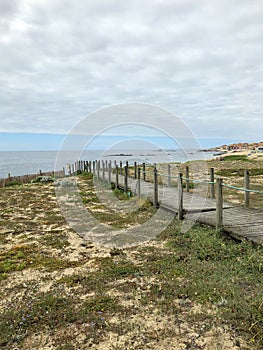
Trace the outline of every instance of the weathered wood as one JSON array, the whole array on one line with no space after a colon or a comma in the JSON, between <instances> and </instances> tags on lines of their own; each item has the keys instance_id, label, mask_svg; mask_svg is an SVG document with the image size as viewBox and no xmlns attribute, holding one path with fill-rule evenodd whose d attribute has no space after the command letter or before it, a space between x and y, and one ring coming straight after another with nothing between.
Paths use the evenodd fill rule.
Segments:
<instances>
[{"instance_id":1,"label":"weathered wood","mask_svg":"<svg viewBox=\"0 0 263 350\"><path fill-rule=\"evenodd\" d=\"M169 188L171 185L171 166L169 162L167 165L167 184Z\"/></svg>"},{"instance_id":2,"label":"weathered wood","mask_svg":"<svg viewBox=\"0 0 263 350\"><path fill-rule=\"evenodd\" d=\"M134 179L138 178L137 177L137 162L134 162Z\"/></svg>"},{"instance_id":3,"label":"weathered wood","mask_svg":"<svg viewBox=\"0 0 263 350\"><path fill-rule=\"evenodd\" d=\"M138 167L137 176L137 194L140 199L141 196L141 169L142 168Z\"/></svg>"},{"instance_id":4,"label":"weathered wood","mask_svg":"<svg viewBox=\"0 0 263 350\"><path fill-rule=\"evenodd\" d=\"M221 178L218 178L216 181L216 189L217 193L216 198L216 229L218 230L222 229L223 225L223 193L222 182L223 182Z\"/></svg>"},{"instance_id":5,"label":"weathered wood","mask_svg":"<svg viewBox=\"0 0 263 350\"><path fill-rule=\"evenodd\" d=\"M120 175L124 175L123 174L122 161L120 161L119 166L119 171Z\"/></svg>"},{"instance_id":6,"label":"weathered wood","mask_svg":"<svg viewBox=\"0 0 263 350\"><path fill-rule=\"evenodd\" d=\"M246 170L244 172L244 185L246 190L249 190L250 188L250 181L249 172L250 171ZM249 191L245 191L244 194L245 207L247 207L248 208L250 204L250 193Z\"/></svg>"},{"instance_id":7,"label":"weathered wood","mask_svg":"<svg viewBox=\"0 0 263 350\"><path fill-rule=\"evenodd\" d=\"M102 161L102 180L105 181L105 163L106 162Z\"/></svg>"},{"instance_id":8,"label":"weathered wood","mask_svg":"<svg viewBox=\"0 0 263 350\"><path fill-rule=\"evenodd\" d=\"M221 179L217 179L215 190L216 199L204 197L197 193L183 192L182 181L179 181L178 188L162 186L162 196L161 201L155 194L155 183L158 183L157 169L153 177L154 182L144 182L141 175L141 168L138 167L137 175L137 180L133 178L129 178L129 185L136 193L142 197L147 196L154 205L158 202L158 207L165 209L178 214L178 218L210 224L218 229L223 229L228 232L234 237L240 239L244 237L255 242L263 243L263 210L237 207L230 203L223 202L223 188ZM124 183L124 176L119 176L120 184L121 188L125 188ZM141 181L139 186L138 179Z\"/></svg>"},{"instance_id":9,"label":"weathered wood","mask_svg":"<svg viewBox=\"0 0 263 350\"><path fill-rule=\"evenodd\" d=\"M124 166L125 171L124 178L124 189L125 193L128 193L128 169L127 162L125 168Z\"/></svg>"},{"instance_id":10,"label":"weathered wood","mask_svg":"<svg viewBox=\"0 0 263 350\"><path fill-rule=\"evenodd\" d=\"M111 166L111 161L109 161L108 166L108 181L110 185L111 183L111 175L112 171Z\"/></svg>"},{"instance_id":11,"label":"weathered wood","mask_svg":"<svg viewBox=\"0 0 263 350\"><path fill-rule=\"evenodd\" d=\"M215 198L215 187L214 180L215 182L214 173L214 168L210 168L209 172L210 174L210 180L211 184L210 185L210 196L211 198Z\"/></svg>"},{"instance_id":12,"label":"weathered wood","mask_svg":"<svg viewBox=\"0 0 263 350\"><path fill-rule=\"evenodd\" d=\"M178 218L179 220L183 220L183 188L182 175L180 172L178 175Z\"/></svg>"},{"instance_id":13,"label":"weathered wood","mask_svg":"<svg viewBox=\"0 0 263 350\"><path fill-rule=\"evenodd\" d=\"M155 208L158 208L159 207L158 198L158 175L156 165L155 163L153 172L154 186L154 193L153 204Z\"/></svg>"},{"instance_id":14,"label":"weathered wood","mask_svg":"<svg viewBox=\"0 0 263 350\"><path fill-rule=\"evenodd\" d=\"M100 172L101 164L100 160L98 160L97 165L97 179L100 179Z\"/></svg>"},{"instance_id":15,"label":"weathered wood","mask_svg":"<svg viewBox=\"0 0 263 350\"><path fill-rule=\"evenodd\" d=\"M186 176L186 192L189 192L189 166L186 166L185 170Z\"/></svg>"},{"instance_id":16,"label":"weathered wood","mask_svg":"<svg viewBox=\"0 0 263 350\"><path fill-rule=\"evenodd\" d=\"M116 180L115 184L117 189L119 186L119 169L117 163L115 166L115 172L116 170L115 176L116 174L116 179L114 180Z\"/></svg>"},{"instance_id":17,"label":"weathered wood","mask_svg":"<svg viewBox=\"0 0 263 350\"><path fill-rule=\"evenodd\" d=\"M142 171L143 169L143 179L145 182L146 178L146 174L145 172L146 170L146 166L144 162L142 165L143 167Z\"/></svg>"}]
</instances>

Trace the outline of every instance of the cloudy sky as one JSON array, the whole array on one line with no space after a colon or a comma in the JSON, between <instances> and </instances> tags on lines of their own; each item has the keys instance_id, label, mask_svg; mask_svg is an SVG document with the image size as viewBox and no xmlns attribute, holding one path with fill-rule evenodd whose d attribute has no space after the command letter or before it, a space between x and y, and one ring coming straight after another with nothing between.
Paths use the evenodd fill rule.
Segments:
<instances>
[{"instance_id":1,"label":"cloudy sky","mask_svg":"<svg viewBox=\"0 0 263 350\"><path fill-rule=\"evenodd\" d=\"M67 134L77 122L98 109L109 105L130 102L148 103L162 107L183 120L197 137L248 140L263 140L263 0L77 0L0 0L0 132L17 133L38 133Z\"/></svg>"}]
</instances>

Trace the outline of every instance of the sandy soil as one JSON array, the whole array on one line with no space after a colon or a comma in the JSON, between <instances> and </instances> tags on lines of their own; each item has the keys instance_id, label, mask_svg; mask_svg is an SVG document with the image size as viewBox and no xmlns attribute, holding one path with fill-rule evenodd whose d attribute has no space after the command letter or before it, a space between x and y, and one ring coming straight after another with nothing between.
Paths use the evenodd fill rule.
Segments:
<instances>
[{"instance_id":1,"label":"sandy soil","mask_svg":"<svg viewBox=\"0 0 263 350\"><path fill-rule=\"evenodd\" d=\"M141 276L133 277L127 276L104 286L106 295L116 298L119 304L131 310L126 314L112 313L107 320L107 325L111 330L104 333L99 342L90 334L90 324L74 322L66 326L56 328L52 331L42 326L34 331L27 331L22 341L16 341L0 346L4 349L35 349L39 350L66 349L82 349L115 350L134 349L169 350L180 349L226 350L247 349L244 341L238 337L226 325L218 326L216 308L212 309L196 304L188 299L174 299L174 305L180 311L176 315L171 312L163 313L158 308L158 304L142 304L142 298L147 298L152 284L158 282L158 276L147 277ZM118 261L119 256L114 255L111 248L85 241L70 228L61 215L57 204L53 184L44 185L34 184L15 188L5 189L0 193L0 253L4 254L15 247L33 245L36 253L43 257L51 257L67 263L67 266L56 268L51 271L35 263L36 257L31 258L33 267L29 265L19 271L9 272L7 278L0 281L1 298L0 303L0 311L6 314L7 310L22 303L31 296L33 301L42 293L47 293L54 290L56 283L66 276L81 275L91 276L101 268L100 261L107 259ZM161 254L168 253L165 242L156 240L146 243L140 246L122 250L126 261L138 266L145 262L137 257L146 258L148 249L154 249ZM78 297L78 304L93 297L96 290L83 293L79 286L72 288L63 285L58 293ZM189 322L189 315L196 315L196 319L202 318L202 322ZM128 291L123 290L127 282L134 287ZM53 243L51 235L57 237ZM206 323L205 314L210 316Z\"/></svg>"}]
</instances>

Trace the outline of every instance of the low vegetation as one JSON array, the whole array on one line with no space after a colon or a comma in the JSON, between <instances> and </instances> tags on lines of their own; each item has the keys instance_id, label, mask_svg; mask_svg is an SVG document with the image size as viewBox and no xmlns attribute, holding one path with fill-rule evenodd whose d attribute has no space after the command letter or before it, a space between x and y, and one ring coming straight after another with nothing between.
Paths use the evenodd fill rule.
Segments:
<instances>
[{"instance_id":1,"label":"low vegetation","mask_svg":"<svg viewBox=\"0 0 263 350\"><path fill-rule=\"evenodd\" d=\"M155 240L136 247L121 249L99 246L92 242L85 241L72 231L59 211L52 183L34 183L0 189L0 347L4 349L50 349L67 350L92 348L113 350L120 349L263 349L263 247L246 241L237 242L210 227L197 224L186 233L182 234L180 221L174 220ZM155 210L147 200L139 209L131 213L115 212L105 206L95 188L91 174L80 174L78 178L79 193L87 209L101 221L110 225L124 228L130 225L138 225L152 216ZM105 191L113 191L113 195L124 203L137 200L105 185Z\"/></svg>"}]
</instances>

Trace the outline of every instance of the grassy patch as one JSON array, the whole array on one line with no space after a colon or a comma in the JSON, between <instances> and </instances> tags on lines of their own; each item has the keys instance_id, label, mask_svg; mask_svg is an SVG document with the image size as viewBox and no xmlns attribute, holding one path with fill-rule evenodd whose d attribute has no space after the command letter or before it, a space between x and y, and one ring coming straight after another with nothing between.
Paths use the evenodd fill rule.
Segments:
<instances>
[{"instance_id":1,"label":"grassy patch","mask_svg":"<svg viewBox=\"0 0 263 350\"><path fill-rule=\"evenodd\" d=\"M238 155L231 155L225 156L221 159L224 161L250 161L250 160L247 155L240 155L236 154Z\"/></svg>"},{"instance_id":2,"label":"grassy patch","mask_svg":"<svg viewBox=\"0 0 263 350\"><path fill-rule=\"evenodd\" d=\"M216 171L216 174L220 176L228 177L231 176L231 177L234 176L244 177L244 171L248 169L244 168L240 168L238 169L221 169ZM250 169L249 172L250 176L254 176L263 175L263 169L261 168L257 168L253 169Z\"/></svg>"},{"instance_id":3,"label":"grassy patch","mask_svg":"<svg viewBox=\"0 0 263 350\"><path fill-rule=\"evenodd\" d=\"M40 269L44 268L45 270L50 272L72 266L76 266L76 263L65 260L60 259L52 256L46 252L39 250L36 245L32 244L33 245L17 245L5 252L0 252L0 274L1 278L5 278L10 273L15 271L19 271L23 270L27 268L36 268Z\"/></svg>"},{"instance_id":4,"label":"grassy patch","mask_svg":"<svg viewBox=\"0 0 263 350\"><path fill-rule=\"evenodd\" d=\"M64 328L67 329L70 325L75 324L79 327L85 324L85 331L87 338L95 336L98 343L110 328L107 324L107 320L111 314L123 311L123 308L119 305L117 300L105 295L98 295L88 299L83 302L79 299L71 295L55 291L50 291L46 293L41 293L34 296L27 297L18 305L10 305L9 308L1 313L0 330L0 346L9 346L15 343L23 346L24 339L34 333L44 329L49 331L51 335L56 335L56 332ZM70 337L67 339L65 331L64 338L60 339L59 344L65 347L67 343L71 344L70 340L75 340Z\"/></svg>"},{"instance_id":5,"label":"grassy patch","mask_svg":"<svg viewBox=\"0 0 263 350\"><path fill-rule=\"evenodd\" d=\"M5 182L5 187L8 187L21 185L21 182L20 182L16 180L12 180Z\"/></svg>"},{"instance_id":6,"label":"grassy patch","mask_svg":"<svg viewBox=\"0 0 263 350\"><path fill-rule=\"evenodd\" d=\"M50 247L58 249L64 249L64 248L69 246L70 245L66 235L61 233L61 231L52 230L51 233L46 233L38 239L39 243L44 245Z\"/></svg>"}]
</instances>

